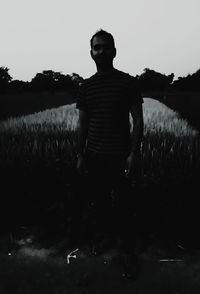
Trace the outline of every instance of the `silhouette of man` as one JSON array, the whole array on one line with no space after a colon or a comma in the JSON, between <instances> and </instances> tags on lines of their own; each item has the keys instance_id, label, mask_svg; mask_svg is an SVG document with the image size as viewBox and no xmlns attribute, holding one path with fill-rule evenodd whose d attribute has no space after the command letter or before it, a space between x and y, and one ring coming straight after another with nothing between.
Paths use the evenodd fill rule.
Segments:
<instances>
[{"instance_id":1,"label":"silhouette of man","mask_svg":"<svg viewBox=\"0 0 200 294\"><path fill-rule=\"evenodd\" d=\"M80 188L82 193L77 201L87 204L89 210L92 206L93 216L95 222L94 226L87 237L95 242L95 234L99 233L100 238L108 236L113 240L118 241L121 245L122 250L126 255L131 256L134 245L134 218L133 220L134 191L131 186L131 180L134 173L138 169L140 162L140 149L143 136L143 114L142 105L143 101L139 89L137 79L127 73L114 68L113 61L116 55L116 50L113 35L103 30L99 30L93 35L90 41L91 49L90 54L96 65L97 72L89 78L83 81L77 99L77 107L79 111L78 130L78 141L77 170L84 183ZM133 128L131 133L130 126L130 113L133 120ZM92 223L91 217L87 226Z\"/></svg>"}]
</instances>

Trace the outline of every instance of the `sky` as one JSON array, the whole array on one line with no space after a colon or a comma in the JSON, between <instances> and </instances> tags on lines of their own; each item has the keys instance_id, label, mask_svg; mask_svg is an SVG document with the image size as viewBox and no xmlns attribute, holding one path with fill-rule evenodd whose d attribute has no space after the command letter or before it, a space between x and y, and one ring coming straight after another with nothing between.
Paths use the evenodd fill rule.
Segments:
<instances>
[{"instance_id":1,"label":"sky","mask_svg":"<svg viewBox=\"0 0 200 294\"><path fill-rule=\"evenodd\" d=\"M90 55L90 39L97 30L103 29L113 34L117 51L117 55L114 61L114 67L135 76L141 74L146 67L164 74L175 73L175 80L180 76L185 76L193 73L200 68L200 19L199 15L200 5L200 0L70 0L0 0L0 9L1 13L0 22L0 66L5 66L9 68L9 74L15 79L30 81L39 72L46 70L58 71L64 74L78 73L85 79L96 72L96 66Z\"/></svg>"}]
</instances>

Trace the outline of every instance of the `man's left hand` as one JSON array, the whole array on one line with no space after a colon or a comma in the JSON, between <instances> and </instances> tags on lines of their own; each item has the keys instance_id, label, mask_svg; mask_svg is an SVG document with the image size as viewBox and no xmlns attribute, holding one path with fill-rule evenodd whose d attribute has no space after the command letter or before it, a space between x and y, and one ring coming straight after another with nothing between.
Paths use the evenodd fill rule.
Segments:
<instances>
[{"instance_id":1,"label":"man's left hand","mask_svg":"<svg viewBox=\"0 0 200 294\"><path fill-rule=\"evenodd\" d=\"M126 176L131 176L129 175L137 174L141 169L141 156L140 152L137 153L131 152L127 158L126 163Z\"/></svg>"},{"instance_id":2,"label":"man's left hand","mask_svg":"<svg viewBox=\"0 0 200 294\"><path fill-rule=\"evenodd\" d=\"M135 160L133 152L131 152L128 157L126 161L126 168L125 172L126 176L130 176L132 173L135 167Z\"/></svg>"}]
</instances>

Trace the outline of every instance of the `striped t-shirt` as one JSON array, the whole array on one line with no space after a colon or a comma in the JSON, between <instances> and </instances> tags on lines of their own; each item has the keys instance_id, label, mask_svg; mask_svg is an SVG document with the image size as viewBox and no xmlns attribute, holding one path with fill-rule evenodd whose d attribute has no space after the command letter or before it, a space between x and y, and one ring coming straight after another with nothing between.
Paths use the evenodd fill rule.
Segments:
<instances>
[{"instance_id":1,"label":"striped t-shirt","mask_svg":"<svg viewBox=\"0 0 200 294\"><path fill-rule=\"evenodd\" d=\"M116 69L113 69L112 73L106 74L99 74L97 73L84 81L81 86L78 94L76 108L86 111L88 118L88 132L86 149L98 154L111 155L118 155L127 154L130 152L131 142L130 127L129 116L130 108L135 104L139 104L143 102L139 89L137 79L127 73L125 73Z\"/></svg>"}]
</instances>

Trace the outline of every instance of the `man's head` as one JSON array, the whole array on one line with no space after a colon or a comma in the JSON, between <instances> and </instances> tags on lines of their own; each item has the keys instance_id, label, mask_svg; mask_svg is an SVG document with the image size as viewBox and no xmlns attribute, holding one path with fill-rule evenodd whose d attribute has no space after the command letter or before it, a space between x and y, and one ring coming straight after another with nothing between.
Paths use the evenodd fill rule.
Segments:
<instances>
[{"instance_id":1,"label":"man's head","mask_svg":"<svg viewBox=\"0 0 200 294\"><path fill-rule=\"evenodd\" d=\"M116 50L113 36L109 33L103 30L99 30L93 35L90 41L91 49L91 51L90 52L93 59L97 65L107 65L112 64L112 62L114 58L116 55Z\"/></svg>"}]
</instances>

